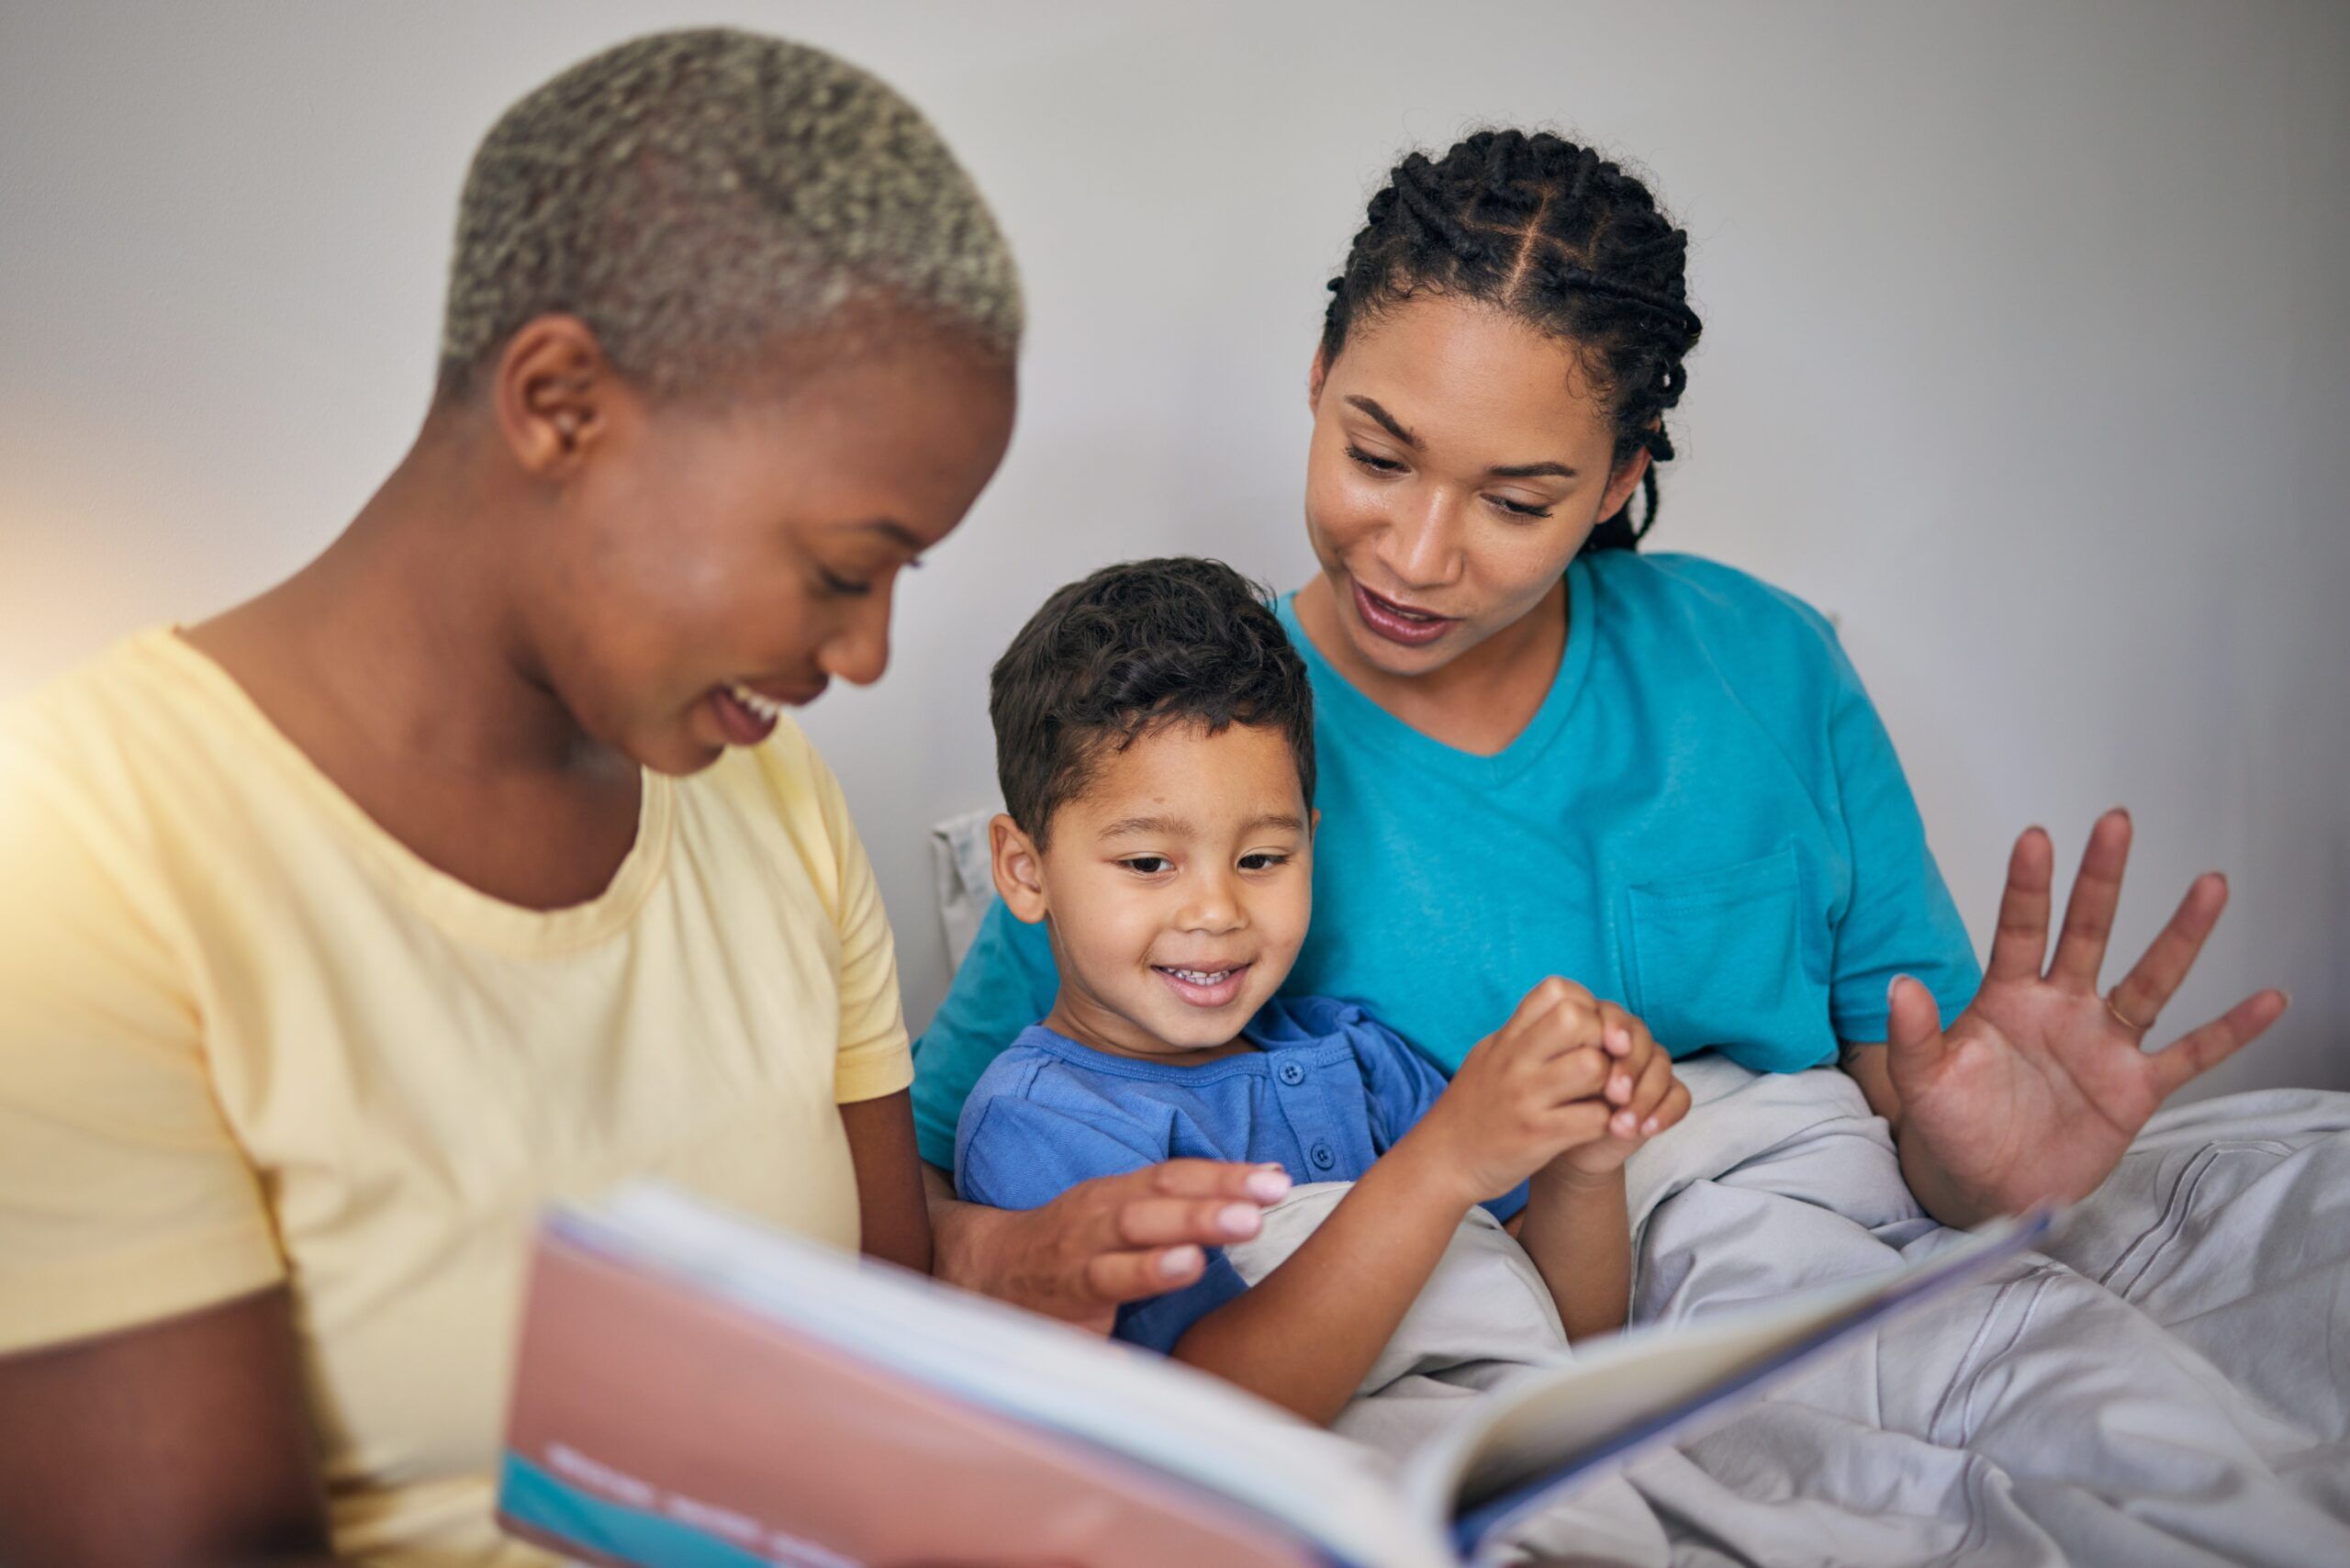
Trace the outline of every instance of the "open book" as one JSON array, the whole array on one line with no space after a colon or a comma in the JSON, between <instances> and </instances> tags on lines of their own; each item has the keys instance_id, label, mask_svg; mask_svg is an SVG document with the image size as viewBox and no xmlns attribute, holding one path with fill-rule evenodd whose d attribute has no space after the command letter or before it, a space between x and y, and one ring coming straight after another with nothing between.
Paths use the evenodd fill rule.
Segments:
<instances>
[{"instance_id":1,"label":"open book","mask_svg":"<svg viewBox=\"0 0 2350 1568\"><path fill-rule=\"evenodd\" d=\"M1251 1568L1442 1568L1469 1559L1479 1541L1650 1445L1679 1435L1866 1327L2032 1242L2051 1223L2045 1214L1990 1226L1915 1268L1671 1328L1636 1329L1464 1403L1463 1417L1401 1468L1196 1370L898 1270L756 1226L668 1189L637 1185L597 1205L556 1210L546 1219L530 1285L500 1493L500 1519L510 1532L589 1562L719 1568L995 1562Z\"/></svg>"}]
</instances>

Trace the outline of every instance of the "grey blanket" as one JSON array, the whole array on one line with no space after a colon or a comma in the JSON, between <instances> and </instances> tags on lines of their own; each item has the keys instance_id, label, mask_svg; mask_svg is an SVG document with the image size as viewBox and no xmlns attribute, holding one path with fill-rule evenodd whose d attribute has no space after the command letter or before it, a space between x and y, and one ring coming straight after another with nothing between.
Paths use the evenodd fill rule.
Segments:
<instances>
[{"instance_id":1,"label":"grey blanket","mask_svg":"<svg viewBox=\"0 0 2350 1568\"><path fill-rule=\"evenodd\" d=\"M2162 1113L2105 1186L2072 1215L2056 1242L1860 1339L1707 1434L1574 1495L1490 1552L1487 1559L1653 1565L1775 1564L2350 1564L2350 1096L2269 1090ZM1950 1241L1902 1183L1888 1131L1841 1072L1756 1076L1717 1058L1681 1064L1697 1107L1627 1168L1635 1229L1634 1321L1671 1323L1914 1261ZM1393 1455L1406 1451L1456 1416L1461 1402L1517 1368L1570 1355L1539 1277L1507 1238L1475 1215L1337 1428ZM1232 1260L1246 1279L1262 1278L1326 1215L1338 1189L1302 1188Z\"/></svg>"}]
</instances>

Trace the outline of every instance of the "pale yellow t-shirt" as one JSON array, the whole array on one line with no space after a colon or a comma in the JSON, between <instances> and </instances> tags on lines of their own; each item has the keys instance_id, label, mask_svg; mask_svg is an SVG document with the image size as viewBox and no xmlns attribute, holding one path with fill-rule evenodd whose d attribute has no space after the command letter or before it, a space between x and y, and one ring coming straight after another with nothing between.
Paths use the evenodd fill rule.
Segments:
<instances>
[{"instance_id":1,"label":"pale yellow t-shirt","mask_svg":"<svg viewBox=\"0 0 2350 1568\"><path fill-rule=\"evenodd\" d=\"M499 902L435 870L382 831L272 725L226 672L167 629L142 634L12 708L0 722L0 1354L163 1319L285 1281L294 1294L341 1551L390 1563L543 1561L496 1534L490 1509L524 1263L539 1205L632 1175L662 1176L778 1225L853 1248L859 1229L854 1177L836 1104L896 1092L912 1078L890 935L874 879L834 779L794 725L682 782L646 775L636 845L605 892L589 904L543 913Z\"/></svg>"}]
</instances>

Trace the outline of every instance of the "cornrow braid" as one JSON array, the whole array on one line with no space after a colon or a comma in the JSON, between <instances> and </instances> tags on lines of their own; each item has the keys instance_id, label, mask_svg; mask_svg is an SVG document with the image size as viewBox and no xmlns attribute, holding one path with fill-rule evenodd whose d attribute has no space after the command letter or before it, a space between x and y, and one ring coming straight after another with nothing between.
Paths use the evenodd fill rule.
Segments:
<instances>
[{"instance_id":1,"label":"cornrow braid","mask_svg":"<svg viewBox=\"0 0 2350 1568\"><path fill-rule=\"evenodd\" d=\"M1585 549L1635 549L1657 517L1657 466L1675 454L1664 420L1687 388L1685 361L1703 328L1686 298L1686 234L1662 211L1644 183L1592 150L1547 132L1489 129L1470 135L1435 161L1418 151L1404 156L1370 202L1343 268L1331 282L1321 347L1326 362L1336 360L1354 325L1423 292L1452 295L1494 306L1572 345L1609 410L1618 465L1644 450L1651 460L1642 481L1644 507L1636 525L1630 502L1595 529Z\"/></svg>"}]
</instances>

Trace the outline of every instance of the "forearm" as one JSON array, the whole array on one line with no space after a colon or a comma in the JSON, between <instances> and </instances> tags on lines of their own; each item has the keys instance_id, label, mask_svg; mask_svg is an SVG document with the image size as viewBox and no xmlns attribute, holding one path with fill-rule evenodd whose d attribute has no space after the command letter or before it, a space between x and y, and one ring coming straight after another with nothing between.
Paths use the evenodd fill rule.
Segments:
<instances>
[{"instance_id":1,"label":"forearm","mask_svg":"<svg viewBox=\"0 0 2350 1568\"><path fill-rule=\"evenodd\" d=\"M1296 1252L1246 1294L1197 1321L1175 1348L1176 1358L1227 1379L1317 1424L1326 1424L1343 1409L1424 1287L1472 1201L1408 1136L1375 1162Z\"/></svg>"},{"instance_id":2,"label":"forearm","mask_svg":"<svg viewBox=\"0 0 2350 1568\"><path fill-rule=\"evenodd\" d=\"M1621 1168L1602 1176L1584 1176L1549 1168L1535 1177L1517 1237L1550 1289L1571 1342L1621 1328L1627 1321L1631 1273L1631 1249L1625 1183Z\"/></svg>"},{"instance_id":3,"label":"forearm","mask_svg":"<svg viewBox=\"0 0 2350 1568\"><path fill-rule=\"evenodd\" d=\"M1001 1295L1004 1293L989 1288L988 1250L984 1245L985 1217L993 1212L957 1199L950 1174L926 1162L922 1165L922 1177L933 1248L933 1271L937 1277L983 1294Z\"/></svg>"}]
</instances>

